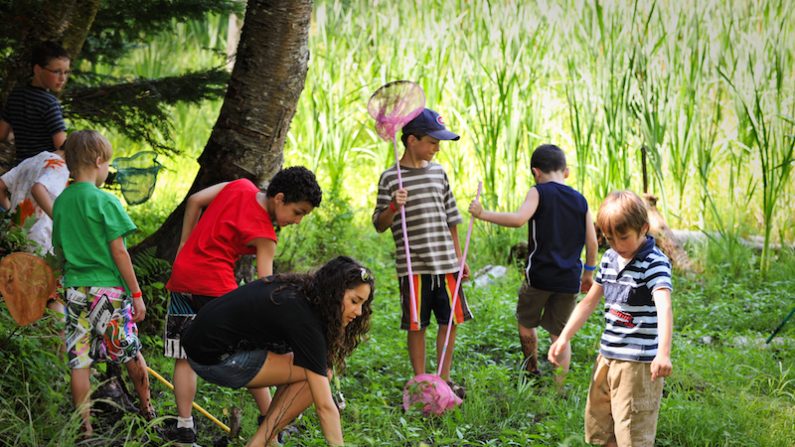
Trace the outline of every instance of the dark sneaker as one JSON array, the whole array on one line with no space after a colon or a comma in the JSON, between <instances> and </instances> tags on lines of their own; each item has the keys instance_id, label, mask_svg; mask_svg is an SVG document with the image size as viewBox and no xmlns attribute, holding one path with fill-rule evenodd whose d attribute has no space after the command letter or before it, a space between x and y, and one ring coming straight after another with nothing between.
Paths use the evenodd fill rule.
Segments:
<instances>
[{"instance_id":1,"label":"dark sneaker","mask_svg":"<svg viewBox=\"0 0 795 447\"><path fill-rule=\"evenodd\" d=\"M194 429L195 428L179 427L172 432L169 440L174 442L176 446L185 447L192 447L196 441L196 433Z\"/></svg>"}]
</instances>

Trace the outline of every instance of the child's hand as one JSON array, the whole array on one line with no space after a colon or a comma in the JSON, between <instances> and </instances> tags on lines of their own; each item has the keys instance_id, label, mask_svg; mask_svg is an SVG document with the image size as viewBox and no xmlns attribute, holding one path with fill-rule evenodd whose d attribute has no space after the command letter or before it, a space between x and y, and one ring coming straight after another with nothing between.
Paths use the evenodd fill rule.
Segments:
<instances>
[{"instance_id":1,"label":"child's hand","mask_svg":"<svg viewBox=\"0 0 795 447\"><path fill-rule=\"evenodd\" d=\"M592 274L588 275L584 274L583 275L581 279L581 293L588 293L588 292L593 284L594 283Z\"/></svg>"},{"instance_id":2,"label":"child's hand","mask_svg":"<svg viewBox=\"0 0 795 447\"><path fill-rule=\"evenodd\" d=\"M471 275L471 271L470 268L466 262L465 261L463 268L463 272L462 279L463 281L468 280L469 280Z\"/></svg>"},{"instance_id":3,"label":"child's hand","mask_svg":"<svg viewBox=\"0 0 795 447\"><path fill-rule=\"evenodd\" d=\"M653 360L650 367L651 371L651 378L653 381L660 377L669 377L672 373L672 364L669 356L657 355Z\"/></svg>"},{"instance_id":4,"label":"child's hand","mask_svg":"<svg viewBox=\"0 0 795 447\"><path fill-rule=\"evenodd\" d=\"M144 320L146 312L146 308L142 298L133 298L133 322L138 323Z\"/></svg>"},{"instance_id":5,"label":"child's hand","mask_svg":"<svg viewBox=\"0 0 795 447\"><path fill-rule=\"evenodd\" d=\"M548 353L548 360L556 367L560 366L561 357L563 353L564 355L566 344L569 343L565 341L561 338L558 338L550 347Z\"/></svg>"},{"instance_id":6,"label":"child's hand","mask_svg":"<svg viewBox=\"0 0 795 447\"><path fill-rule=\"evenodd\" d=\"M479 218L483 210L483 208L479 201L476 199L471 202L469 209L470 214L476 218Z\"/></svg>"},{"instance_id":7,"label":"child's hand","mask_svg":"<svg viewBox=\"0 0 795 447\"><path fill-rule=\"evenodd\" d=\"M393 201L398 208L405 205L406 204L408 195L407 190L403 189L399 189L394 192L393 197Z\"/></svg>"}]
</instances>

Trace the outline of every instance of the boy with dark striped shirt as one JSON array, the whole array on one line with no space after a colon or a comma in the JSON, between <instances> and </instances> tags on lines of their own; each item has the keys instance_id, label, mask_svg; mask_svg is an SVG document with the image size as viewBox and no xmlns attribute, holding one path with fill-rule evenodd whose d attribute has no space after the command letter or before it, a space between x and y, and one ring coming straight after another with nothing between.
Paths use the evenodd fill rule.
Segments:
<instances>
[{"instance_id":1,"label":"boy with dark striped shirt","mask_svg":"<svg viewBox=\"0 0 795 447\"><path fill-rule=\"evenodd\" d=\"M548 358L554 365L560 362L564 346L583 325L605 295L605 329L602 336L589 390L585 418L585 441L593 444L613 446L654 446L657 419L664 380L673 371L670 358L673 320L671 301L671 266L667 257L656 247L654 238L648 235L649 225L647 211L642 199L630 191L611 192L602 204L597 216L597 222L611 247L604 255L594 284L585 298L577 305L559 338L550 348Z\"/></svg>"},{"instance_id":2,"label":"boy with dark striped shirt","mask_svg":"<svg viewBox=\"0 0 795 447\"><path fill-rule=\"evenodd\" d=\"M403 127L402 140L405 150L399 162L404 188L399 188L396 168L392 167L383 172L379 181L377 202L372 218L373 224L379 233L391 227L396 247L396 263L403 309L401 328L408 331L407 336L409 355L415 375L425 374L425 331L430 322L431 312L435 314L438 326L437 339L437 364L442 362L441 377L449 382L453 349L457 325L472 318L463 290L459 290L455 308L451 309L461 254L457 225L462 222L446 173L440 165L431 161L438 151L440 140L459 140L459 136L447 130L439 114L428 108ZM400 219L400 207L405 207L407 228L413 277L409 279ZM444 360L440 358L451 311L455 317L448 348ZM419 324L411 320L409 280L414 282L416 313L419 317ZM451 385L460 398L464 390L457 385ZM468 278L469 270L465 263L463 277Z\"/></svg>"},{"instance_id":3,"label":"boy with dark striped shirt","mask_svg":"<svg viewBox=\"0 0 795 447\"><path fill-rule=\"evenodd\" d=\"M30 84L12 90L0 115L0 141L7 140L13 134L16 151L15 167L24 160L45 151L53 151L62 147L66 139L66 127L64 122L62 106L55 95L63 89L71 72L69 55L61 46L53 42L43 42L33 50L31 61L33 75Z\"/></svg>"}]
</instances>

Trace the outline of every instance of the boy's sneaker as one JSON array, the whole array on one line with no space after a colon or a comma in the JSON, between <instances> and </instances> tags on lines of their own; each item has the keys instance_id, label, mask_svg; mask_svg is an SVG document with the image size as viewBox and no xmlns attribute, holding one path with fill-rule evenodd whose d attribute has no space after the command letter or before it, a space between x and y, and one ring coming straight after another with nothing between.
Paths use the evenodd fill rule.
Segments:
<instances>
[{"instance_id":1,"label":"boy's sneaker","mask_svg":"<svg viewBox=\"0 0 795 447\"><path fill-rule=\"evenodd\" d=\"M191 447L195 444L196 440L196 433L194 428L183 427L179 427L174 430L171 434L170 441L173 441L177 446L184 447Z\"/></svg>"},{"instance_id":2,"label":"boy's sneaker","mask_svg":"<svg viewBox=\"0 0 795 447\"><path fill-rule=\"evenodd\" d=\"M466 390L464 386L462 385L457 384L451 381L447 381L448 386L450 387L454 394L462 400L464 400L466 396Z\"/></svg>"}]
</instances>

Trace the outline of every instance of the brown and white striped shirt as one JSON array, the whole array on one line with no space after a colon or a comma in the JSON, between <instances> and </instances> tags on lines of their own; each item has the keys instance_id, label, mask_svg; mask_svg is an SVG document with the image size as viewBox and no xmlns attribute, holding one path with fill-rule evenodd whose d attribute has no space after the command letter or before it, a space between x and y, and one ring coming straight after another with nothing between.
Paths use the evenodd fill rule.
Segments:
<instances>
[{"instance_id":1,"label":"brown and white striped shirt","mask_svg":"<svg viewBox=\"0 0 795 447\"><path fill-rule=\"evenodd\" d=\"M439 274L457 272L459 265L449 228L462 222L447 176L440 164L430 163L422 168L412 168L401 166L404 187L408 193L408 199L406 205L406 220L413 274ZM398 188L397 170L394 166L382 173L379 182L377 202L372 218L374 225L379 214L388 207L394 193ZM408 274L399 212L393 220L391 227L396 249L396 265L399 278Z\"/></svg>"}]
</instances>

